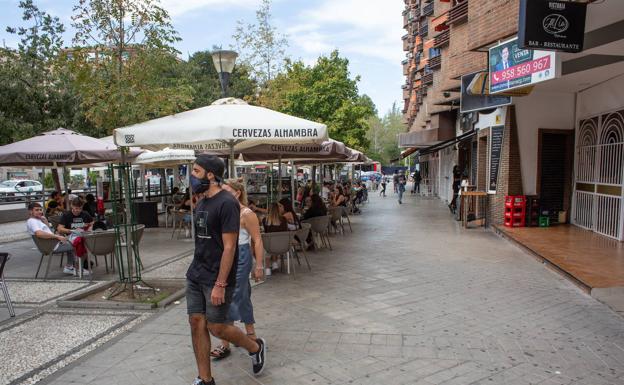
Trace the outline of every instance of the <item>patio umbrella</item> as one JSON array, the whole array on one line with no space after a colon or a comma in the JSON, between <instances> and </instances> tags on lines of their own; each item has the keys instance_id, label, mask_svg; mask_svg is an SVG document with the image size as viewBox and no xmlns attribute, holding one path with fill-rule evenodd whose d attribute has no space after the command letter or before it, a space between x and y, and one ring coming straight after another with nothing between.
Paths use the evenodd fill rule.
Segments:
<instances>
[{"instance_id":1,"label":"patio umbrella","mask_svg":"<svg viewBox=\"0 0 624 385\"><path fill-rule=\"evenodd\" d=\"M319 144L265 144L252 147L243 151L243 156L246 161L265 161L286 160L309 160L332 161L347 161L353 157L352 151L344 143L331 139Z\"/></svg>"},{"instance_id":2,"label":"patio umbrella","mask_svg":"<svg viewBox=\"0 0 624 385\"><path fill-rule=\"evenodd\" d=\"M0 166L57 166L82 165L109 162L121 159L121 151L113 144L63 128L59 128L27 139L0 147ZM133 158L139 155L140 151L132 150L125 156Z\"/></svg>"},{"instance_id":3,"label":"patio umbrella","mask_svg":"<svg viewBox=\"0 0 624 385\"><path fill-rule=\"evenodd\" d=\"M192 163L196 158L194 150L174 149L166 148L159 151L147 151L137 156L134 162L135 164L157 168L167 168L185 164Z\"/></svg>"},{"instance_id":4,"label":"patio umbrella","mask_svg":"<svg viewBox=\"0 0 624 385\"><path fill-rule=\"evenodd\" d=\"M218 100L211 105L129 126L115 129L114 134L115 143L120 146L139 146L143 148L156 150L168 147L176 149L190 149L207 152L229 150L230 154L230 175L234 176L234 154L259 144L307 144L320 143L328 139L325 125L285 114L261 107L252 106L239 99L228 98Z\"/></svg>"}]
</instances>

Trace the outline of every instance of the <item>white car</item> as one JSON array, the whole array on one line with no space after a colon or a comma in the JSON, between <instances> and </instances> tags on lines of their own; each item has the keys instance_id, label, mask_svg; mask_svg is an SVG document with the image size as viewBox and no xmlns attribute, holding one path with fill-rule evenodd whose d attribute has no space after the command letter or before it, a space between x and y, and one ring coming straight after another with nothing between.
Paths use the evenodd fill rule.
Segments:
<instances>
[{"instance_id":1,"label":"white car","mask_svg":"<svg viewBox=\"0 0 624 385\"><path fill-rule=\"evenodd\" d=\"M28 194L35 193L42 193L44 190L43 186L40 182L32 180L8 180L0 183L0 198L6 198L10 200L16 200Z\"/></svg>"}]
</instances>

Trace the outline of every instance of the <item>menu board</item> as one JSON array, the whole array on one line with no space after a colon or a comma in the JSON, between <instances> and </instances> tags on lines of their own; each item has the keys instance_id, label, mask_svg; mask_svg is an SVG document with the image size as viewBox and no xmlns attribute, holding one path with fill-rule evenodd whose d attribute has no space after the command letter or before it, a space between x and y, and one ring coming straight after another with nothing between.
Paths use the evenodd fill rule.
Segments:
<instances>
[{"instance_id":1,"label":"menu board","mask_svg":"<svg viewBox=\"0 0 624 385\"><path fill-rule=\"evenodd\" d=\"M498 177L502 153L504 134L504 126L494 126L490 128L489 153L489 170L488 189L488 193L496 193L498 184Z\"/></svg>"}]
</instances>

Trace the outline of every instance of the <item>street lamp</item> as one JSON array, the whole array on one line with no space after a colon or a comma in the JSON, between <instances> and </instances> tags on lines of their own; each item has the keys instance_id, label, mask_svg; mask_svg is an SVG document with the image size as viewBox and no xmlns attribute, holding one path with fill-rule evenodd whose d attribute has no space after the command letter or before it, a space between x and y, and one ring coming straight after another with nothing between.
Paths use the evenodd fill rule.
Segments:
<instances>
[{"instance_id":1,"label":"street lamp","mask_svg":"<svg viewBox=\"0 0 624 385\"><path fill-rule=\"evenodd\" d=\"M238 55L236 51L218 49L211 53L214 65L219 75L220 83L221 83L222 97L227 97L227 92L228 84L230 76L234 68L236 59Z\"/></svg>"}]
</instances>

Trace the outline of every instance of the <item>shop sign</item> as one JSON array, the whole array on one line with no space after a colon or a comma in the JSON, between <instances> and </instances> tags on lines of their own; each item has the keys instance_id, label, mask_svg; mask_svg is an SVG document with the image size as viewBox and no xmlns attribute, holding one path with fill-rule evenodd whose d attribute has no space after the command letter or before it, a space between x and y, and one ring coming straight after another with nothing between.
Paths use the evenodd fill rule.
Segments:
<instances>
[{"instance_id":1,"label":"shop sign","mask_svg":"<svg viewBox=\"0 0 624 385\"><path fill-rule=\"evenodd\" d=\"M541 0L520 0L518 39L521 48L559 51L577 53L583 50L587 4L567 1Z\"/></svg>"},{"instance_id":2,"label":"shop sign","mask_svg":"<svg viewBox=\"0 0 624 385\"><path fill-rule=\"evenodd\" d=\"M504 134L504 125L499 126L494 126L490 128L489 153L489 166L488 193L495 194L497 190L498 182L498 177L502 153Z\"/></svg>"},{"instance_id":3,"label":"shop sign","mask_svg":"<svg viewBox=\"0 0 624 385\"><path fill-rule=\"evenodd\" d=\"M460 111L462 113L466 113L474 111L478 111L509 105L511 104L511 97L503 96L489 95L488 90L484 89L488 85L485 81L481 83L477 90L473 90L472 84L475 77L482 73L480 72L470 74L461 76L461 88Z\"/></svg>"},{"instance_id":4,"label":"shop sign","mask_svg":"<svg viewBox=\"0 0 624 385\"><path fill-rule=\"evenodd\" d=\"M511 89L521 88L556 78L556 53L549 51L545 51L524 49L519 46L518 39L514 38L489 49L489 69L490 93L494 94L504 92Z\"/></svg>"}]
</instances>

